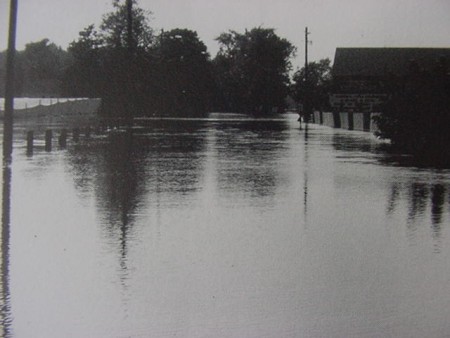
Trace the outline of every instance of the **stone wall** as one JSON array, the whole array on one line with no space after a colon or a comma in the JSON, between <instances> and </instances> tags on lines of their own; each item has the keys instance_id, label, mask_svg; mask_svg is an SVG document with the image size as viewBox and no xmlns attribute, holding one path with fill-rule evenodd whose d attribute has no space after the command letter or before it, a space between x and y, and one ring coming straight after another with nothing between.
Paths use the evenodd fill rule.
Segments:
<instances>
[{"instance_id":1,"label":"stone wall","mask_svg":"<svg viewBox=\"0 0 450 338\"><path fill-rule=\"evenodd\" d=\"M353 113L353 130L363 131L365 130L364 125L364 113Z\"/></svg>"},{"instance_id":2,"label":"stone wall","mask_svg":"<svg viewBox=\"0 0 450 338\"><path fill-rule=\"evenodd\" d=\"M367 131L374 132L378 130L376 123L373 121L373 117L381 114L379 113L355 113L341 112L337 113L329 112L314 112L314 123L334 128L340 128L350 130ZM322 123L320 123L320 116L322 116Z\"/></svg>"}]
</instances>

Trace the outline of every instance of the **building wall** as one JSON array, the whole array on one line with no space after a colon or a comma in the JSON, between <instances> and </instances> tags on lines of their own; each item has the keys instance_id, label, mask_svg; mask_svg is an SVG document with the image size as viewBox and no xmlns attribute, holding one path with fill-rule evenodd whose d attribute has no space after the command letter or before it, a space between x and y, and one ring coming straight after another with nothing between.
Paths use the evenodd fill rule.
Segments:
<instances>
[{"instance_id":1,"label":"building wall","mask_svg":"<svg viewBox=\"0 0 450 338\"><path fill-rule=\"evenodd\" d=\"M335 127L334 114L331 112L323 112L323 125L326 126L334 128Z\"/></svg>"},{"instance_id":2,"label":"building wall","mask_svg":"<svg viewBox=\"0 0 450 338\"><path fill-rule=\"evenodd\" d=\"M345 129L350 129L349 117L349 113L345 112L341 112L339 113L341 125L340 128Z\"/></svg>"},{"instance_id":3,"label":"building wall","mask_svg":"<svg viewBox=\"0 0 450 338\"><path fill-rule=\"evenodd\" d=\"M386 94L372 94L368 93L348 94L340 93L342 94L330 94L330 104L333 109L338 111L355 112L372 112L380 106L384 102L386 98Z\"/></svg>"},{"instance_id":4,"label":"building wall","mask_svg":"<svg viewBox=\"0 0 450 338\"><path fill-rule=\"evenodd\" d=\"M315 123L334 128L340 128L349 130L366 131L374 132L378 130L376 123L373 121L373 117L382 114L380 113L354 113L342 112L338 113L328 112L322 112L322 119L323 123L320 123L318 119L315 119Z\"/></svg>"},{"instance_id":5,"label":"building wall","mask_svg":"<svg viewBox=\"0 0 450 338\"><path fill-rule=\"evenodd\" d=\"M365 130L364 121L364 113L353 113L353 128L354 130L363 131Z\"/></svg>"},{"instance_id":6,"label":"building wall","mask_svg":"<svg viewBox=\"0 0 450 338\"><path fill-rule=\"evenodd\" d=\"M323 122L322 117L322 113L319 111L314 111L313 115L314 121L314 123L318 124L322 124Z\"/></svg>"}]
</instances>

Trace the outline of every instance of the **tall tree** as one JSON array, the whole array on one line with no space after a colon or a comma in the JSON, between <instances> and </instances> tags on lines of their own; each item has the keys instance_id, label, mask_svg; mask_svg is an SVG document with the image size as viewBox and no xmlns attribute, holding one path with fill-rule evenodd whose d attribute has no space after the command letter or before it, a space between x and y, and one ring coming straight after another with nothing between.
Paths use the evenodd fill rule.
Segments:
<instances>
[{"instance_id":1,"label":"tall tree","mask_svg":"<svg viewBox=\"0 0 450 338\"><path fill-rule=\"evenodd\" d=\"M303 104L304 111L310 111L313 109L322 110L329 107L329 99L328 95L332 84L331 67L331 60L327 58L316 62L309 62L307 67L308 75L307 77L305 73L305 67L303 67L294 74L293 78L292 93L295 100Z\"/></svg>"},{"instance_id":2,"label":"tall tree","mask_svg":"<svg viewBox=\"0 0 450 338\"><path fill-rule=\"evenodd\" d=\"M224 108L229 110L259 115L269 114L284 107L289 85L289 72L291 68L290 58L295 54L295 47L287 40L277 36L274 29L269 29L258 27L248 31L243 34L232 31L221 34L217 39L220 45L220 49L214 61L218 84L222 97Z\"/></svg>"},{"instance_id":3,"label":"tall tree","mask_svg":"<svg viewBox=\"0 0 450 338\"><path fill-rule=\"evenodd\" d=\"M450 166L450 151L448 147L450 143L450 82L449 67L445 59L437 61L434 69L429 70L420 69L417 64L412 63L408 75L390 79L389 98L382 110L382 115L376 119L379 129L378 135L383 138L390 139L394 148L413 154L417 159L431 163L436 163Z\"/></svg>"},{"instance_id":4,"label":"tall tree","mask_svg":"<svg viewBox=\"0 0 450 338\"><path fill-rule=\"evenodd\" d=\"M145 69L148 65L148 54L152 47L153 32L148 23L150 12L144 10L138 6L136 0L129 0L125 3L118 0L113 0L113 11L104 15L98 32L92 24L80 32L79 38L70 45L69 51L73 59L73 63L66 74L65 85L68 95L97 96L103 98L103 111L112 116L129 117L141 112L142 108L138 101L142 100L140 91L143 87L141 83Z\"/></svg>"},{"instance_id":5,"label":"tall tree","mask_svg":"<svg viewBox=\"0 0 450 338\"><path fill-rule=\"evenodd\" d=\"M15 72L14 90L14 94L17 98L17 96L23 96L24 82L24 75L23 64L20 52L15 54L15 67L14 74ZM6 72L6 51L2 51L4 52L0 52L0 97L4 97L5 92Z\"/></svg>"},{"instance_id":6,"label":"tall tree","mask_svg":"<svg viewBox=\"0 0 450 338\"><path fill-rule=\"evenodd\" d=\"M69 46L68 50L70 57L70 64L66 71L63 83L63 92L68 96L91 97L101 97L103 90L104 84L102 80L104 76L103 62L102 58L104 53L101 48L104 44L103 40L95 29L94 25L90 25L79 33L79 37L77 41L73 41Z\"/></svg>"},{"instance_id":7,"label":"tall tree","mask_svg":"<svg viewBox=\"0 0 450 338\"><path fill-rule=\"evenodd\" d=\"M149 18L152 12L140 8L136 0L128 0L122 4L119 0L113 0L113 6L114 10L104 15L100 27L102 37L106 46L113 48L131 47L136 50L139 49L148 49L151 45L153 41L153 31L149 24ZM132 33L130 38L128 28L130 5L131 4L131 11ZM130 42L134 44L133 46L129 46Z\"/></svg>"},{"instance_id":8,"label":"tall tree","mask_svg":"<svg viewBox=\"0 0 450 338\"><path fill-rule=\"evenodd\" d=\"M148 12L140 9L135 1L130 0L121 3L113 1L114 11L105 15L98 33L92 24L81 32L79 38L71 44L69 50L73 59L72 65L67 73L66 82L67 86L72 92L86 96L100 96L103 100L103 111L111 116L124 117L130 122L130 117L138 115L164 115L189 116L203 114L210 108L212 75L211 65L206 46L198 37L196 32L185 29L176 29L154 36L153 31L148 24Z\"/></svg>"},{"instance_id":9,"label":"tall tree","mask_svg":"<svg viewBox=\"0 0 450 338\"><path fill-rule=\"evenodd\" d=\"M211 89L213 81L211 66L206 46L198 37L196 32L186 29L174 29L167 32L162 32L157 40L158 42L155 48L155 65L158 69L160 79L157 94L163 102L161 109L161 114L166 114L186 116L198 115L204 114L210 106L212 91Z\"/></svg>"},{"instance_id":10,"label":"tall tree","mask_svg":"<svg viewBox=\"0 0 450 338\"><path fill-rule=\"evenodd\" d=\"M68 63L68 54L61 48L52 43L47 38L40 41L27 43L23 51L19 52L17 56L17 72L19 84L16 88L20 88L20 94L27 96L37 97L44 96L59 96L61 89L61 81L66 67Z\"/></svg>"}]
</instances>

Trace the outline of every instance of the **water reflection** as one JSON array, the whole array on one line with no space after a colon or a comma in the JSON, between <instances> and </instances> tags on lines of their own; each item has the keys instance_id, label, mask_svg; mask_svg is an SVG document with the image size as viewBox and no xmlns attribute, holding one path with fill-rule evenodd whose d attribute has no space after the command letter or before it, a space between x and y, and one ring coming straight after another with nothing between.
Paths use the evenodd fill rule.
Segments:
<instances>
[{"instance_id":1,"label":"water reflection","mask_svg":"<svg viewBox=\"0 0 450 338\"><path fill-rule=\"evenodd\" d=\"M127 259L130 242L136 237L135 232L136 218L162 208L180 207L190 203L193 194L199 191L202 172L204 143L205 134L202 130L203 124L197 121L159 121L155 120L139 129L131 131L113 131L106 136L69 150L68 161L76 187L81 193L88 194L93 190L101 225L112 245L119 254L123 279L128 275Z\"/></svg>"},{"instance_id":2,"label":"water reflection","mask_svg":"<svg viewBox=\"0 0 450 338\"><path fill-rule=\"evenodd\" d=\"M400 184L396 182L394 182L391 186L387 204L387 214L392 214L395 210L397 206L397 201L398 203L401 188Z\"/></svg>"},{"instance_id":3,"label":"water reflection","mask_svg":"<svg viewBox=\"0 0 450 338\"><path fill-rule=\"evenodd\" d=\"M113 239L118 248L120 259L120 268L122 272L122 284L128 273L127 259L128 255L128 240L133 228L138 204L144 193L144 187L145 181L140 179L139 174L143 171L139 169L139 155L134 153L133 136L131 132L126 132L115 135L113 141L106 144L101 160L98 164L95 186L96 196L98 208L101 211L102 223L109 237Z\"/></svg>"},{"instance_id":4,"label":"water reflection","mask_svg":"<svg viewBox=\"0 0 450 338\"><path fill-rule=\"evenodd\" d=\"M201 188L201 181L203 166L205 161L206 133L204 121L183 121L176 120L172 121L161 121L158 123L152 122L147 131L141 137L141 147L146 147L151 149L147 156L147 165L153 173L151 178L152 182L150 189L153 196L159 195L160 201L166 205L173 207L189 204L193 194L197 193Z\"/></svg>"},{"instance_id":5,"label":"water reflection","mask_svg":"<svg viewBox=\"0 0 450 338\"><path fill-rule=\"evenodd\" d=\"M218 125L215 149L217 153L217 181L219 192L224 199L232 195L236 198L254 201L258 199L267 203L271 203L269 197L273 197L277 188L284 183L279 171L280 161L285 153L284 142L288 136L284 132L287 128L286 121L253 121L249 122L237 122Z\"/></svg>"},{"instance_id":6,"label":"water reflection","mask_svg":"<svg viewBox=\"0 0 450 338\"><path fill-rule=\"evenodd\" d=\"M444 222L446 195L450 190L450 185L442 182L430 183L418 182L412 182L403 184L396 182L391 184L390 195L388 203L387 213L392 213L398 208L402 199L406 198L408 205L407 221L408 229L411 234L417 231L418 223L427 223L431 224L432 235L434 239L440 239ZM429 216L429 223L425 220ZM403 193L407 196L402 196Z\"/></svg>"},{"instance_id":7,"label":"water reflection","mask_svg":"<svg viewBox=\"0 0 450 338\"><path fill-rule=\"evenodd\" d=\"M373 138L367 137L368 133L358 132L340 132L339 130L335 130L332 140L332 144L334 149L341 152L357 152L374 153L379 152L383 148L383 144L378 142L374 142Z\"/></svg>"},{"instance_id":8,"label":"water reflection","mask_svg":"<svg viewBox=\"0 0 450 338\"><path fill-rule=\"evenodd\" d=\"M304 210L305 224L307 224L307 220L308 200L308 155L309 157L308 151L309 145L308 147L308 142L309 130L308 123L305 123L304 136L304 170L303 168L304 176L304 206ZM301 126L300 129L302 129Z\"/></svg>"},{"instance_id":9,"label":"water reflection","mask_svg":"<svg viewBox=\"0 0 450 338\"><path fill-rule=\"evenodd\" d=\"M21 154L14 174L13 197L20 205L30 191L41 190L36 196L50 196L47 204L37 197L30 201L40 212L49 205L57 205L59 217L49 217L50 210L35 215L40 241L27 237L33 217L20 218L20 207L13 208L12 265L12 303L15 333L21 336L62 336L69 331L78 336L211 336L307 336L313 332L318 336L424 336L435 328L444 331L447 327L449 295L424 290L444 290L448 282L448 232L450 181L447 172L394 167L380 163L366 145L377 142L366 134L333 130L311 125L299 131L298 123L279 121L244 121L235 118L227 120L211 119L192 121L152 121L130 134L117 131L69 146L67 150L35 155L31 160ZM27 272L41 282L30 287L22 278ZM36 258L32 265L22 252L30 246ZM2 296L9 300L8 279L2 281ZM47 273L50 261L57 261L52 274ZM9 262L3 254L2 273ZM43 167L48 168L46 176L37 170ZM62 182L62 189L47 189ZM438 248L439 256L426 247ZM8 308L2 315L11 319ZM80 215L80 222L73 221L74 215ZM63 296L51 302L53 294ZM45 313L35 316L44 307Z\"/></svg>"},{"instance_id":10,"label":"water reflection","mask_svg":"<svg viewBox=\"0 0 450 338\"><path fill-rule=\"evenodd\" d=\"M9 162L4 160L3 167L2 194L2 210L1 253L0 270L1 274L0 285L0 328L2 337L11 337L11 325L12 319L11 315L10 294L9 266L10 226L10 215L11 181L11 167Z\"/></svg>"},{"instance_id":11,"label":"water reflection","mask_svg":"<svg viewBox=\"0 0 450 338\"><path fill-rule=\"evenodd\" d=\"M413 238L420 226L420 222L431 225L431 230L432 238L436 240L440 238L442 234L442 227L444 222L446 195L450 190L450 184L432 175L433 169L429 173L422 171L423 175L431 175L428 180L424 180L420 174L409 176L401 176L391 182L387 198L386 214L391 215L403 208L402 203L406 201L407 218L406 223L409 237ZM409 156L384 153L385 144L376 141L365 133L334 131L332 138L332 144L334 149L338 151L336 157L349 162L356 163L368 164L373 161L366 161L371 158L375 158L375 162L379 165L387 167L402 166L398 168L405 174L410 171L420 173L420 169L417 165Z\"/></svg>"},{"instance_id":12,"label":"water reflection","mask_svg":"<svg viewBox=\"0 0 450 338\"><path fill-rule=\"evenodd\" d=\"M444 186L440 184L434 184L431 189L431 204L432 202L431 211L431 217L433 234L437 237L441 236L441 229L443 213L443 208L445 201L445 194L446 190Z\"/></svg>"},{"instance_id":13,"label":"water reflection","mask_svg":"<svg viewBox=\"0 0 450 338\"><path fill-rule=\"evenodd\" d=\"M422 216L426 210L429 193L428 184L418 182L414 182L410 184L408 195L409 206L408 209L408 224L415 220L418 216Z\"/></svg>"}]
</instances>

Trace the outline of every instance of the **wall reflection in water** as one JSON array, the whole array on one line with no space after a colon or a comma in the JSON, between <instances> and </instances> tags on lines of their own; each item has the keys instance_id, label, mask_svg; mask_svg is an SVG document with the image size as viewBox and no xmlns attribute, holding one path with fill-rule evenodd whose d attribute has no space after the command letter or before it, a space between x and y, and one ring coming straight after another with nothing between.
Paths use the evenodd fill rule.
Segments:
<instances>
[{"instance_id":1,"label":"wall reflection in water","mask_svg":"<svg viewBox=\"0 0 450 338\"><path fill-rule=\"evenodd\" d=\"M395 182L391 186L387 209L387 213L390 214L400 208L400 203L404 198L407 202L407 221L409 233L414 233L421 223L427 224L431 224L431 229L433 238L438 239L441 235L442 227L444 224L444 216L446 213L446 205L450 203L450 189L450 185L440 181L433 183L416 182L404 183Z\"/></svg>"},{"instance_id":2,"label":"wall reflection in water","mask_svg":"<svg viewBox=\"0 0 450 338\"><path fill-rule=\"evenodd\" d=\"M432 237L436 239L440 237L444 220L446 199L446 195L450 193L450 185L445 181L441 182L430 175L430 181L426 182L414 176L410 179L403 175L396 181L394 180L390 185L390 190L387 196L387 206L386 210L387 214L392 214L403 207L402 203L407 200L407 224L409 233L411 234L418 230L418 222L427 217L429 217L422 223L431 224ZM332 144L334 149L338 151L336 156L347 161L366 163L371 163L367 161L370 157L379 165L390 167L397 166L399 171L406 173L410 170L417 170L417 165L410 156L402 156L385 152L386 147L384 143L374 142L364 134L360 133L343 133L337 130L332 137Z\"/></svg>"}]
</instances>

